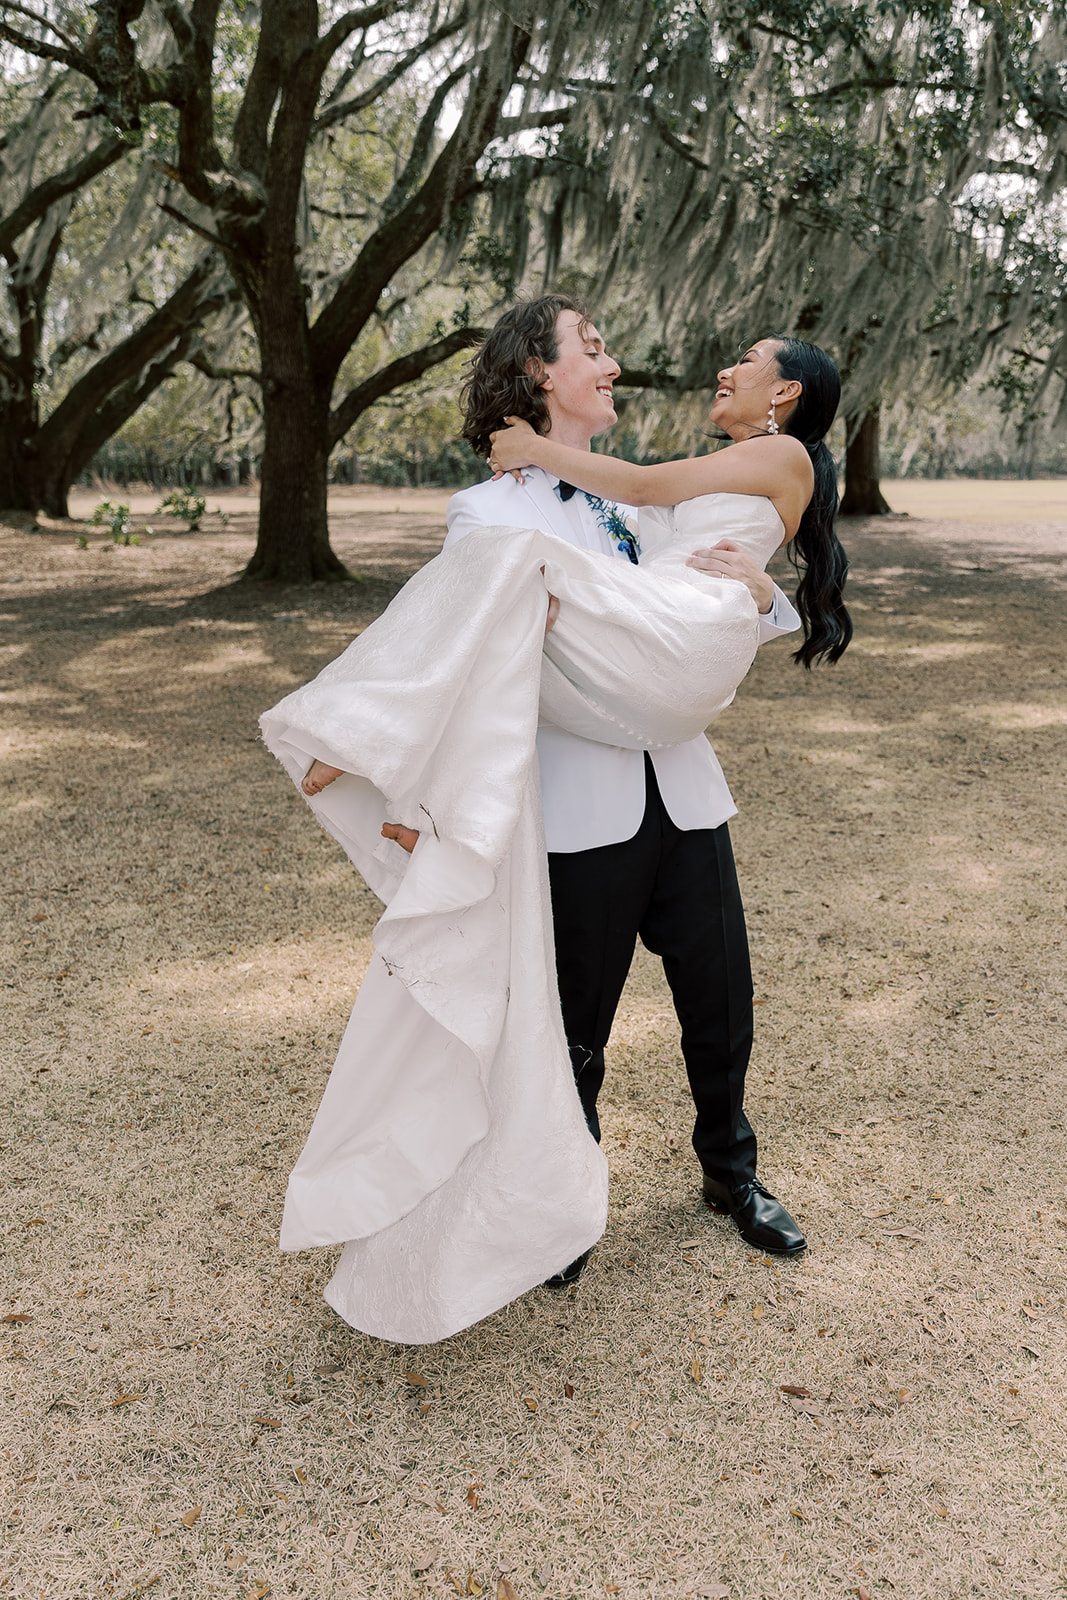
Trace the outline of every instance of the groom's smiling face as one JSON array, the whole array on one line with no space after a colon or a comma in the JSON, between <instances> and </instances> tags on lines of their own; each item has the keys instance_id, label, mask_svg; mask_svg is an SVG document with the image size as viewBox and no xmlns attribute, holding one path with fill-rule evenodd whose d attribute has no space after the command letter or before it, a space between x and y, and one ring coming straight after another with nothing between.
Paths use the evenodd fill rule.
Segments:
<instances>
[{"instance_id":1,"label":"groom's smiling face","mask_svg":"<svg viewBox=\"0 0 1067 1600\"><path fill-rule=\"evenodd\" d=\"M606 351L603 339L593 324L581 318L576 311L561 311L556 323L557 359L543 367L542 389L547 402L550 419L550 436L557 442L587 448L592 437L612 426L617 420L612 397L612 386L620 371L619 365Z\"/></svg>"}]
</instances>

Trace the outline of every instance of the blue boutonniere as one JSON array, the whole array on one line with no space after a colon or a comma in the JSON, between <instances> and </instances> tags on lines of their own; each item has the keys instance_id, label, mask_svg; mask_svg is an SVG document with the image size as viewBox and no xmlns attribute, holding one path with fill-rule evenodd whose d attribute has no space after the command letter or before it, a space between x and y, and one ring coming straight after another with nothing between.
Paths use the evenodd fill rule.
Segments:
<instances>
[{"instance_id":1,"label":"blue boutonniere","mask_svg":"<svg viewBox=\"0 0 1067 1600\"><path fill-rule=\"evenodd\" d=\"M586 493L587 500L595 514L599 525L614 541L619 553L625 555L634 564L638 564L640 548L637 532L627 522L616 505L590 493Z\"/></svg>"}]
</instances>

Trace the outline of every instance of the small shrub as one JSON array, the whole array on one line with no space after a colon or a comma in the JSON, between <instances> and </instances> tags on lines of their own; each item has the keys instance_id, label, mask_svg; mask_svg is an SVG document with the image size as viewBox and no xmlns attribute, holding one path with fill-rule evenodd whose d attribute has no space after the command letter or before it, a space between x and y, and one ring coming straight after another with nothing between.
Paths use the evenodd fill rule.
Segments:
<instances>
[{"instance_id":1,"label":"small shrub","mask_svg":"<svg viewBox=\"0 0 1067 1600\"><path fill-rule=\"evenodd\" d=\"M90 520L93 526L108 526L114 544L127 546L140 544L140 539L132 534L132 525L129 506L123 503L115 503L105 500L97 505Z\"/></svg>"},{"instance_id":2,"label":"small shrub","mask_svg":"<svg viewBox=\"0 0 1067 1600\"><path fill-rule=\"evenodd\" d=\"M163 500L159 508L160 513L185 522L190 532L199 532L200 523L206 511L206 501L203 496L187 488L174 491Z\"/></svg>"}]
</instances>

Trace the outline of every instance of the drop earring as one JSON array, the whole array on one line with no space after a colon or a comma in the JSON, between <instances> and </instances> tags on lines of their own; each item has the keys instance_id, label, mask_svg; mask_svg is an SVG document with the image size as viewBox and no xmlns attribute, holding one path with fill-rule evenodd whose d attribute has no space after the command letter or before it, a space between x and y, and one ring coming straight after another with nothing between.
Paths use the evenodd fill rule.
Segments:
<instances>
[{"instance_id":1,"label":"drop earring","mask_svg":"<svg viewBox=\"0 0 1067 1600\"><path fill-rule=\"evenodd\" d=\"M769 409L768 435L775 436L779 434L779 426L776 419L775 412L775 403L773 400Z\"/></svg>"}]
</instances>

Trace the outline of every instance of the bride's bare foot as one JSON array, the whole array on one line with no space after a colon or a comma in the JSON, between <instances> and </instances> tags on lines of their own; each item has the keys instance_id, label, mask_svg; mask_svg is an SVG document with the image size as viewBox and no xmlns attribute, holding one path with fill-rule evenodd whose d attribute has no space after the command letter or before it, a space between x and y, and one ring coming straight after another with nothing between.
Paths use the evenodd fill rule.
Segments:
<instances>
[{"instance_id":1,"label":"bride's bare foot","mask_svg":"<svg viewBox=\"0 0 1067 1600\"><path fill-rule=\"evenodd\" d=\"M306 796L313 797L321 793L323 789L342 775L343 769L337 768L315 759L302 780L301 787L302 791Z\"/></svg>"},{"instance_id":2,"label":"bride's bare foot","mask_svg":"<svg viewBox=\"0 0 1067 1600\"><path fill-rule=\"evenodd\" d=\"M412 852L419 838L419 831L394 823L386 823L382 825L381 832L382 837L392 840L397 843L408 853Z\"/></svg>"}]
</instances>

